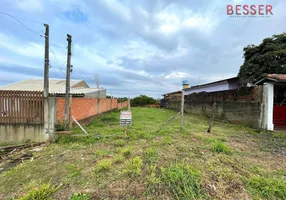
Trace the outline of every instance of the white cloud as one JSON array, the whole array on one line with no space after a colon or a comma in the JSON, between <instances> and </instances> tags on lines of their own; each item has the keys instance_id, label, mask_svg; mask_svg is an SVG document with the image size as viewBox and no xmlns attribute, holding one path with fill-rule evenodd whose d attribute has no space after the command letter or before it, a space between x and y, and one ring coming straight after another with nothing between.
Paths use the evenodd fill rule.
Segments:
<instances>
[{"instance_id":1,"label":"white cloud","mask_svg":"<svg viewBox=\"0 0 286 200\"><path fill-rule=\"evenodd\" d=\"M183 78L188 77L188 74L184 72L173 72L163 77L166 79L170 79L179 78Z\"/></svg>"},{"instance_id":2,"label":"white cloud","mask_svg":"<svg viewBox=\"0 0 286 200\"><path fill-rule=\"evenodd\" d=\"M42 1L40 0L16 0L18 1L14 1L14 5L15 5L19 8L25 11L32 11L41 12L43 8Z\"/></svg>"}]
</instances>

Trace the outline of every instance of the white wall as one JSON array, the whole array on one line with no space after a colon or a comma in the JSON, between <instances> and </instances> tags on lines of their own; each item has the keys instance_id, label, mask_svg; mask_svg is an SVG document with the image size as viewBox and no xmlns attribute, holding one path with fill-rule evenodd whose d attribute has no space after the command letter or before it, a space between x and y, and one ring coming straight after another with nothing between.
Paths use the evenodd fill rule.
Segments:
<instances>
[{"instance_id":1,"label":"white wall","mask_svg":"<svg viewBox=\"0 0 286 200\"><path fill-rule=\"evenodd\" d=\"M268 130L274 130L273 117L273 113L274 95L274 87L273 83L264 83L263 88L263 115L262 128Z\"/></svg>"}]
</instances>

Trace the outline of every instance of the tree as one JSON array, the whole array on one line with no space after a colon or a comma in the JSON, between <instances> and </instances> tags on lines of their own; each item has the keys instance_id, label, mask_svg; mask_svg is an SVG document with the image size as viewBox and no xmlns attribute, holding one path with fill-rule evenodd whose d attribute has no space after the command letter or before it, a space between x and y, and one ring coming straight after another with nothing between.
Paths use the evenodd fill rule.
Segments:
<instances>
[{"instance_id":1,"label":"tree","mask_svg":"<svg viewBox=\"0 0 286 200\"><path fill-rule=\"evenodd\" d=\"M134 106L140 106L154 104L158 102L154 99L154 98L146 96L147 95L141 95L132 99L131 100L131 105Z\"/></svg>"},{"instance_id":2,"label":"tree","mask_svg":"<svg viewBox=\"0 0 286 200\"><path fill-rule=\"evenodd\" d=\"M281 34L275 35L269 38L265 38L261 44L257 46L252 44L248 46L243 49L244 55L244 62L239 71L238 75L242 83L254 83L260 78L262 74L267 73L286 73L286 32Z\"/></svg>"}]
</instances>

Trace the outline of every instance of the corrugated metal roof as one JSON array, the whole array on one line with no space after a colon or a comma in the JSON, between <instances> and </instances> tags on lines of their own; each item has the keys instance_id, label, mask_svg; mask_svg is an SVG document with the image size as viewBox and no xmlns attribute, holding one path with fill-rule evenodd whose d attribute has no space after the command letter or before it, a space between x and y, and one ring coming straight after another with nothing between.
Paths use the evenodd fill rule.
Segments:
<instances>
[{"instance_id":1,"label":"corrugated metal roof","mask_svg":"<svg viewBox=\"0 0 286 200\"><path fill-rule=\"evenodd\" d=\"M0 90L11 90L30 91L43 91L43 87L44 81L43 79L29 79L22 81L18 82L3 86L0 86ZM50 79L49 82L49 92L52 93L56 93L60 92L60 93L65 91L65 86L66 82L65 79ZM80 83L83 80L77 80L71 79L71 87L76 84Z\"/></svg>"}]
</instances>

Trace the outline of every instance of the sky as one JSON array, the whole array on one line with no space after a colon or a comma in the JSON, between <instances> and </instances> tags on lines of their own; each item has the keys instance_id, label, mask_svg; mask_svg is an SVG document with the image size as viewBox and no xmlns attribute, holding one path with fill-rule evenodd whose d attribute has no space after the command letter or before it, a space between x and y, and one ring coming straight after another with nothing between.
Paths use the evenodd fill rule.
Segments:
<instances>
[{"instance_id":1,"label":"sky","mask_svg":"<svg viewBox=\"0 0 286 200\"><path fill-rule=\"evenodd\" d=\"M165 93L182 89L182 80L188 80L190 85L196 85L236 76L243 61L243 48L250 44L259 45L264 38L286 31L286 0L280 0L199 0L66 0L0 0L0 11L15 16L17 20L0 12L0 86L29 78L42 78L44 69L44 38L40 36L44 34L43 22L50 25L50 78L59 79L65 79L67 45L66 34L72 34L72 58L73 71L71 75L72 79L84 80L92 87L96 86L95 76L98 76L100 87L106 88L108 95L132 97L139 95L146 95L158 98ZM226 4L269 4L273 6L273 14L269 17L231 17L226 14Z\"/></svg>"}]
</instances>

